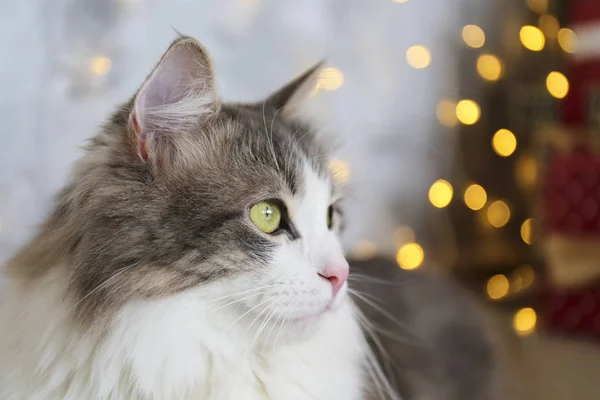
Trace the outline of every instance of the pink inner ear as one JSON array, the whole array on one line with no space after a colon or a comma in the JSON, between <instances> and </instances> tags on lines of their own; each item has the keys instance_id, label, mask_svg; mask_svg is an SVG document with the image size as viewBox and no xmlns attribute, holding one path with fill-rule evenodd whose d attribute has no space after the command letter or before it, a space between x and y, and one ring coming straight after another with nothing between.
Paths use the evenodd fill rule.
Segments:
<instances>
[{"instance_id":1,"label":"pink inner ear","mask_svg":"<svg viewBox=\"0 0 600 400\"><path fill-rule=\"evenodd\" d=\"M147 152L146 143L147 136L145 132L143 132L136 115L135 116L135 112L132 116L131 121L133 128L135 132L138 145L138 154L143 161L148 161L148 156Z\"/></svg>"}]
</instances>

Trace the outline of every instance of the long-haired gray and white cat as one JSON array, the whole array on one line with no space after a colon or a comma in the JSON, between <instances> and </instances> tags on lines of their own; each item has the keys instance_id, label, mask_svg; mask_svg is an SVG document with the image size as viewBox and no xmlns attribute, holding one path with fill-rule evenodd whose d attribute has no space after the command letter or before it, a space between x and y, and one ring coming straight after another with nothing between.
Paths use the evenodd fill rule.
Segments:
<instances>
[{"instance_id":1,"label":"long-haired gray and white cat","mask_svg":"<svg viewBox=\"0 0 600 400\"><path fill-rule=\"evenodd\" d=\"M91 141L38 235L7 264L0 302L0 398L4 400L39 399L307 399L348 400L365 398L367 347L347 293L348 264L343 255L336 234L339 225L338 194L327 171L324 149L295 116L294 105L310 92L317 68L307 72L259 105L220 104L208 55L196 40L182 36L172 44L131 101L122 106Z\"/></svg>"}]
</instances>

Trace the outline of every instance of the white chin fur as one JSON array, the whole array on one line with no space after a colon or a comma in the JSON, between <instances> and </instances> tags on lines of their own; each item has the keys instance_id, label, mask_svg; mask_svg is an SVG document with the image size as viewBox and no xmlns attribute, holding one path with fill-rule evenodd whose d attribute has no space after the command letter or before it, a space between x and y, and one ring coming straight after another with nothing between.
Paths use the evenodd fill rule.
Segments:
<instances>
[{"instance_id":1,"label":"white chin fur","mask_svg":"<svg viewBox=\"0 0 600 400\"><path fill-rule=\"evenodd\" d=\"M199 293L191 291L163 299L130 303L119 312L105 333L82 332L75 327L69 314L72 304L65 301L66 275L64 268L54 268L50 274L31 287L25 288L18 282L8 281L0 294L0 327L7 327L0 336L0 400L51 399L79 400L84 399L161 399L284 400L307 399L349 400L362 398L364 341L353 314L353 306L345 293L340 293L331 310L323 313L302 340L294 341L289 336L285 343L272 348L257 346L247 353L248 341L242 329L223 330L232 318L227 312L207 313L214 304L207 304Z\"/></svg>"}]
</instances>

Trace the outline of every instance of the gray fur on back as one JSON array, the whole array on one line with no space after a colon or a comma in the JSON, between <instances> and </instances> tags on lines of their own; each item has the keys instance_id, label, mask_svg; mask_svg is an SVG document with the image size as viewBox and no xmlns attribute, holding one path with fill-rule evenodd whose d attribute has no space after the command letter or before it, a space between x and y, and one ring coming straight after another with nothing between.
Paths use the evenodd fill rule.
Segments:
<instances>
[{"instance_id":1,"label":"gray fur on back","mask_svg":"<svg viewBox=\"0 0 600 400\"><path fill-rule=\"evenodd\" d=\"M368 318L380 331L377 336L384 350L378 356L392 382L396 383L404 400L498 400L498 366L493 340L488 328L483 310L469 294L447 279L416 271L404 271L391 262L380 260L352 263L353 273L369 278L357 277L351 281L354 288L369 295L368 300L390 314L385 315L360 299L355 300ZM390 321L390 315L400 324ZM377 353L378 346L372 342Z\"/></svg>"}]
</instances>

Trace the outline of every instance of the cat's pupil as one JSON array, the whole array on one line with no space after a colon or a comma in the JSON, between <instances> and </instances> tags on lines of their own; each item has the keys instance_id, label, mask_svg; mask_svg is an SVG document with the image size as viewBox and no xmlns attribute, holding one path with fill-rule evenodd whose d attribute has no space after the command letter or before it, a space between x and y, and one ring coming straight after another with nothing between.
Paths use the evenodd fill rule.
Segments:
<instances>
[{"instance_id":1,"label":"cat's pupil","mask_svg":"<svg viewBox=\"0 0 600 400\"><path fill-rule=\"evenodd\" d=\"M268 221L272 216L272 211L269 206L265 206L265 210L264 208L263 212L265 215L265 217Z\"/></svg>"}]
</instances>

